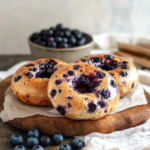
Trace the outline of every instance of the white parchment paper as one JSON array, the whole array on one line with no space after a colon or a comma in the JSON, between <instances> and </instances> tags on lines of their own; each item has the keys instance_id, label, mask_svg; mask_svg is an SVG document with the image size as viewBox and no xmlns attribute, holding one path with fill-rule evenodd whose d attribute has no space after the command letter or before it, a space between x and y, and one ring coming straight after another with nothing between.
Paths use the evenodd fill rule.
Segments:
<instances>
[{"instance_id":1,"label":"white parchment paper","mask_svg":"<svg viewBox=\"0 0 150 150\"><path fill-rule=\"evenodd\" d=\"M22 118L35 115L38 114L51 117L65 117L61 115L52 107L39 107L27 105L20 101L13 93L11 89L11 87L9 87L6 91L5 95L4 110L0 114L1 119L5 122L11 120L15 118ZM134 106L139 105L147 104L147 101L145 96L144 93L143 85L139 83L131 93L124 97L120 99L119 103L116 108L112 113L115 113L123 110Z\"/></svg>"}]
</instances>

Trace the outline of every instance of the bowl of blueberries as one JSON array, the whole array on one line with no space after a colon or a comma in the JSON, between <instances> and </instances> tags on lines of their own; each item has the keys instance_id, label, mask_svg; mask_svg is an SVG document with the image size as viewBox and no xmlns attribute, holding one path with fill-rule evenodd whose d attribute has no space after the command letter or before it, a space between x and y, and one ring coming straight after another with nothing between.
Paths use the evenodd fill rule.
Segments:
<instances>
[{"instance_id":1,"label":"bowl of blueberries","mask_svg":"<svg viewBox=\"0 0 150 150\"><path fill-rule=\"evenodd\" d=\"M72 30L63 26L62 24L58 24L54 27L50 27L49 29L44 29L39 32L36 32L29 36L28 41L31 52L34 59L45 58L49 58L47 57L59 59L68 63L73 62L74 62L78 59L86 55L89 55L91 50L92 50L94 43L92 36L86 33L81 32L78 30Z\"/></svg>"}]
</instances>

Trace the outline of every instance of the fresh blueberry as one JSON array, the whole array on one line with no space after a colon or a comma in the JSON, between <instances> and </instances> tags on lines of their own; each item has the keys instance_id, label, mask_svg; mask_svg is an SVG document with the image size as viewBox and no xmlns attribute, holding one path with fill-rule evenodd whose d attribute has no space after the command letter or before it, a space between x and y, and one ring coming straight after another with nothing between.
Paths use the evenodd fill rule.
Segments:
<instances>
[{"instance_id":1,"label":"fresh blueberry","mask_svg":"<svg viewBox=\"0 0 150 150\"><path fill-rule=\"evenodd\" d=\"M12 146L21 145L22 145L23 141L23 137L22 136L18 134L15 134L10 137L10 142Z\"/></svg>"},{"instance_id":2,"label":"fresh blueberry","mask_svg":"<svg viewBox=\"0 0 150 150\"><path fill-rule=\"evenodd\" d=\"M101 89L98 94L98 96L102 99L108 99L110 96L110 91L106 89Z\"/></svg>"},{"instance_id":3,"label":"fresh blueberry","mask_svg":"<svg viewBox=\"0 0 150 150\"><path fill-rule=\"evenodd\" d=\"M26 150L26 148L22 145L19 145L15 146L14 150Z\"/></svg>"},{"instance_id":4,"label":"fresh blueberry","mask_svg":"<svg viewBox=\"0 0 150 150\"><path fill-rule=\"evenodd\" d=\"M63 42L59 44L59 48L68 48L70 46L66 43Z\"/></svg>"},{"instance_id":5,"label":"fresh blueberry","mask_svg":"<svg viewBox=\"0 0 150 150\"><path fill-rule=\"evenodd\" d=\"M50 41L54 41L54 38L52 37L48 37L47 39L48 43Z\"/></svg>"},{"instance_id":6,"label":"fresh blueberry","mask_svg":"<svg viewBox=\"0 0 150 150\"><path fill-rule=\"evenodd\" d=\"M15 82L19 81L22 77L20 74L18 77L17 75L14 79Z\"/></svg>"},{"instance_id":7,"label":"fresh blueberry","mask_svg":"<svg viewBox=\"0 0 150 150\"><path fill-rule=\"evenodd\" d=\"M72 36L68 39L68 43L73 44L71 45L75 45L77 41L75 37L73 36Z\"/></svg>"},{"instance_id":8,"label":"fresh blueberry","mask_svg":"<svg viewBox=\"0 0 150 150\"><path fill-rule=\"evenodd\" d=\"M39 144L39 142L38 138L34 137L31 137L27 139L27 144L28 148L33 148L34 146Z\"/></svg>"},{"instance_id":9,"label":"fresh blueberry","mask_svg":"<svg viewBox=\"0 0 150 150\"><path fill-rule=\"evenodd\" d=\"M31 129L28 133L28 137L34 137L38 138L39 136L39 131L36 129Z\"/></svg>"},{"instance_id":10,"label":"fresh blueberry","mask_svg":"<svg viewBox=\"0 0 150 150\"><path fill-rule=\"evenodd\" d=\"M81 148L83 144L83 143L80 139L76 138L74 138L71 143L72 148L75 150L77 150Z\"/></svg>"},{"instance_id":11,"label":"fresh blueberry","mask_svg":"<svg viewBox=\"0 0 150 150\"><path fill-rule=\"evenodd\" d=\"M68 39L64 37L63 39L62 37L62 42L67 43L68 41Z\"/></svg>"},{"instance_id":12,"label":"fresh blueberry","mask_svg":"<svg viewBox=\"0 0 150 150\"><path fill-rule=\"evenodd\" d=\"M71 150L71 146L67 144L64 144L60 146L59 150Z\"/></svg>"},{"instance_id":13,"label":"fresh blueberry","mask_svg":"<svg viewBox=\"0 0 150 150\"><path fill-rule=\"evenodd\" d=\"M56 31L55 33L55 37L63 37L64 36L64 32L62 31Z\"/></svg>"},{"instance_id":14,"label":"fresh blueberry","mask_svg":"<svg viewBox=\"0 0 150 150\"><path fill-rule=\"evenodd\" d=\"M63 142L64 139L62 135L60 134L55 134L52 139L53 139L54 144L57 145L58 145Z\"/></svg>"},{"instance_id":15,"label":"fresh blueberry","mask_svg":"<svg viewBox=\"0 0 150 150\"><path fill-rule=\"evenodd\" d=\"M124 71L120 71L119 74L124 77L128 75L128 73Z\"/></svg>"},{"instance_id":16,"label":"fresh blueberry","mask_svg":"<svg viewBox=\"0 0 150 150\"><path fill-rule=\"evenodd\" d=\"M39 34L37 33L33 33L30 38L31 41L34 41L39 38Z\"/></svg>"},{"instance_id":17,"label":"fresh blueberry","mask_svg":"<svg viewBox=\"0 0 150 150\"><path fill-rule=\"evenodd\" d=\"M55 42L57 43L61 43L62 41L62 37L55 37Z\"/></svg>"},{"instance_id":18,"label":"fresh blueberry","mask_svg":"<svg viewBox=\"0 0 150 150\"><path fill-rule=\"evenodd\" d=\"M60 23L56 25L56 30L60 30L64 28L62 24L60 24Z\"/></svg>"},{"instance_id":19,"label":"fresh blueberry","mask_svg":"<svg viewBox=\"0 0 150 150\"><path fill-rule=\"evenodd\" d=\"M82 38L82 33L78 30L72 30L72 33L78 40Z\"/></svg>"},{"instance_id":20,"label":"fresh blueberry","mask_svg":"<svg viewBox=\"0 0 150 150\"><path fill-rule=\"evenodd\" d=\"M44 46L48 45L47 44L47 42L45 41L41 41L40 40L39 45Z\"/></svg>"},{"instance_id":21,"label":"fresh blueberry","mask_svg":"<svg viewBox=\"0 0 150 150\"><path fill-rule=\"evenodd\" d=\"M111 60L114 58L112 55L105 55L105 58Z\"/></svg>"},{"instance_id":22,"label":"fresh blueberry","mask_svg":"<svg viewBox=\"0 0 150 150\"><path fill-rule=\"evenodd\" d=\"M79 46L81 46L85 44L86 40L83 36L77 43L76 45Z\"/></svg>"},{"instance_id":23,"label":"fresh blueberry","mask_svg":"<svg viewBox=\"0 0 150 150\"><path fill-rule=\"evenodd\" d=\"M56 42L52 41L50 41L47 43L48 47L56 48L57 46Z\"/></svg>"},{"instance_id":24,"label":"fresh blueberry","mask_svg":"<svg viewBox=\"0 0 150 150\"><path fill-rule=\"evenodd\" d=\"M53 36L54 32L54 31L51 27L48 31L49 36Z\"/></svg>"},{"instance_id":25,"label":"fresh blueberry","mask_svg":"<svg viewBox=\"0 0 150 150\"><path fill-rule=\"evenodd\" d=\"M45 135L44 135L40 138L40 142L43 147L46 147L51 144L51 140L49 136Z\"/></svg>"},{"instance_id":26,"label":"fresh blueberry","mask_svg":"<svg viewBox=\"0 0 150 150\"><path fill-rule=\"evenodd\" d=\"M48 36L48 30L44 29L42 31L41 29L40 36Z\"/></svg>"},{"instance_id":27,"label":"fresh blueberry","mask_svg":"<svg viewBox=\"0 0 150 150\"><path fill-rule=\"evenodd\" d=\"M71 34L70 30L66 29L64 29L64 34L66 38L67 36L67 38L71 36Z\"/></svg>"},{"instance_id":28,"label":"fresh blueberry","mask_svg":"<svg viewBox=\"0 0 150 150\"><path fill-rule=\"evenodd\" d=\"M44 150L43 147L39 145L35 145L32 149L33 150Z\"/></svg>"}]
</instances>

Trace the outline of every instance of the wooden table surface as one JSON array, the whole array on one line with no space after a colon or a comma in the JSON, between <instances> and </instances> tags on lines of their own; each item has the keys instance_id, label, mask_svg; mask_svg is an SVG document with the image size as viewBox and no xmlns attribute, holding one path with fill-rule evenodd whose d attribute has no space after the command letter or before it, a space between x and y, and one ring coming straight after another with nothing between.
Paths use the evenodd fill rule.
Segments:
<instances>
[{"instance_id":1,"label":"wooden table surface","mask_svg":"<svg viewBox=\"0 0 150 150\"><path fill-rule=\"evenodd\" d=\"M27 132L23 131L22 131L11 126L6 123L3 123L1 119L0 120L0 150L13 150L13 149L9 142L9 139L12 134L20 134L22 135L24 139L24 144L23 144L26 148ZM22 61L29 60L33 60L32 56L30 55L0 55L0 71L2 70L6 70L8 69L17 63ZM43 149L46 150L59 150L59 147L61 146L50 145L52 146L49 146ZM71 144L72 137L68 138L65 138L64 142L63 143Z\"/></svg>"}]
</instances>

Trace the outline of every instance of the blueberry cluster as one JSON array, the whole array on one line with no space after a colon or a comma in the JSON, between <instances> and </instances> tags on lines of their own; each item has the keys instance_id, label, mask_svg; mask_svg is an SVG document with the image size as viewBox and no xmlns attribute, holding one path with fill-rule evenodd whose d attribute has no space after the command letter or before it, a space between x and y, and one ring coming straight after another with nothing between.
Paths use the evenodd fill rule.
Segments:
<instances>
[{"instance_id":1,"label":"blueberry cluster","mask_svg":"<svg viewBox=\"0 0 150 150\"><path fill-rule=\"evenodd\" d=\"M79 30L72 30L68 28L66 28L61 24L57 24L56 27L52 27L49 29L45 29L40 31L40 33L33 33L30 38L31 41L39 45L47 47L56 48L67 48L81 46L85 44L86 40L86 39Z\"/></svg>"},{"instance_id":2,"label":"blueberry cluster","mask_svg":"<svg viewBox=\"0 0 150 150\"><path fill-rule=\"evenodd\" d=\"M62 135L60 134L55 134L52 138L52 142L50 136L44 135L40 137L39 138L40 134L39 131L36 129L32 129L28 132L27 147L33 150L43 150L43 147L47 147L48 146L53 142L56 145L58 145L62 143L64 139ZM10 142L11 144L14 148L14 150L26 150L26 148L22 145L23 143L23 138L22 136L18 134L15 134L10 137ZM71 145L70 147L70 145L66 144L62 144L59 149L60 150L71 150L71 147L75 150L77 150L81 148L83 143L82 142L80 139L74 138L71 143Z\"/></svg>"}]
</instances>

